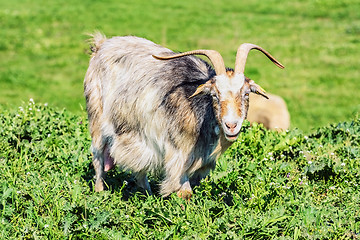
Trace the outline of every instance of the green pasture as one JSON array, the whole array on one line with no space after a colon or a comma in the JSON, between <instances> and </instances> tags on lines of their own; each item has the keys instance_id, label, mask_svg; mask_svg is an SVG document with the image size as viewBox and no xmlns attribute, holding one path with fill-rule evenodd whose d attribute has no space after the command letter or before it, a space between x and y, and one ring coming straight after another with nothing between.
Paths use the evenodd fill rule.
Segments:
<instances>
[{"instance_id":1,"label":"green pasture","mask_svg":"<svg viewBox=\"0 0 360 240\"><path fill-rule=\"evenodd\" d=\"M278 69L260 53L251 53L247 65L246 74L260 84L268 91L282 96L287 102L291 116L291 126L307 131L331 122L347 120L360 111L359 76L360 36L360 2L356 0L345 0L251 1L231 1L227 0L207 1L164 1L145 0L69 1L14 0L10 1L0 0L0 107L5 109L15 106L19 106L30 98L77 113L83 112L84 103L82 82L89 60L86 34L99 30L108 36L125 35L135 35L147 38L176 51L184 51L201 48L218 50L223 56L227 66L233 67L237 47L244 42L256 43L269 51L287 67L283 70Z\"/></svg>"}]
</instances>

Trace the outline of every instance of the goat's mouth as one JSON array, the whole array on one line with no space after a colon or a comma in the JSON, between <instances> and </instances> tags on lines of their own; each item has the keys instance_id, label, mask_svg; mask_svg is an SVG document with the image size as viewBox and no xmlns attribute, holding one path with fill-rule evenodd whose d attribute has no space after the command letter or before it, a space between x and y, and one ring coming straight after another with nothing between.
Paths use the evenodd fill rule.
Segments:
<instances>
[{"instance_id":1,"label":"goat's mouth","mask_svg":"<svg viewBox=\"0 0 360 240\"><path fill-rule=\"evenodd\" d=\"M229 122L227 125L225 122L222 124L223 130L223 134L224 132L225 137L229 142L233 142L236 141L241 131L242 121L238 121L234 123L236 124L231 124L230 126Z\"/></svg>"},{"instance_id":2,"label":"goat's mouth","mask_svg":"<svg viewBox=\"0 0 360 240\"><path fill-rule=\"evenodd\" d=\"M225 137L228 141L232 142L236 141L237 137L238 139L239 133L239 132L235 134L226 134L225 132Z\"/></svg>"}]
</instances>

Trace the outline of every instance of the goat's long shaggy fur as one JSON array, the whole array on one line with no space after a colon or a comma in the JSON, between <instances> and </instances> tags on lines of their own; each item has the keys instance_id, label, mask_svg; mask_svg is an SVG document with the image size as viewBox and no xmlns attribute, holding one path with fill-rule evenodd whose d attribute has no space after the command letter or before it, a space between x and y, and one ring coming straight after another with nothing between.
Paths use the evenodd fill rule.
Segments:
<instances>
[{"instance_id":1,"label":"goat's long shaggy fur","mask_svg":"<svg viewBox=\"0 0 360 240\"><path fill-rule=\"evenodd\" d=\"M205 61L193 56L189 56L171 61L160 61L153 58L152 54L165 55L173 52L150 41L136 37L115 37L107 40L98 34L93 38L94 50L86 76L84 84L91 135L95 169L100 168L97 172L97 178L104 178L104 171L103 167L107 151L114 160L116 164L134 172L140 185L149 191L146 176L147 172L163 169L166 177L161 186L161 194L165 196L179 189L189 179L181 179L187 176L194 182L206 175L215 165L215 159L217 154L211 155L217 145L219 132L214 113L211 95L202 95L189 98L199 86L216 74ZM103 184L98 182L96 187L101 189Z\"/></svg>"},{"instance_id":2,"label":"goat's long shaggy fur","mask_svg":"<svg viewBox=\"0 0 360 240\"><path fill-rule=\"evenodd\" d=\"M243 72L247 56L251 49L256 49L262 52L279 67L284 67L266 51L257 45L246 43L238 47L235 70L226 69L221 55L213 50L196 50L177 54L148 40L136 37L114 37L108 40L98 32L92 39L92 56L84 82L84 87L92 141L93 163L96 173L95 191L104 190L104 179L106 171L117 165L134 172L138 185L151 194L150 186L147 177L148 172L162 170L165 177L161 184L160 193L165 196L176 191L180 197L189 198L192 192L191 185L196 184L214 168L216 159L239 135L242 123L246 117L249 105L249 93L255 93L267 98L263 89L253 81L245 77ZM198 54L207 56L212 63L215 70L206 62L192 55Z\"/></svg>"}]
</instances>

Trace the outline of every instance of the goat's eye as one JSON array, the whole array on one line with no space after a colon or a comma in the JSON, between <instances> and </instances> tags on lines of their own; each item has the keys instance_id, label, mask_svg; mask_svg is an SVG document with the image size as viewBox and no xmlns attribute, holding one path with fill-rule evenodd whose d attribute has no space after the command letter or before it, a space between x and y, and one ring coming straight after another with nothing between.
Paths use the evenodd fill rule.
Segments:
<instances>
[{"instance_id":1,"label":"goat's eye","mask_svg":"<svg viewBox=\"0 0 360 240\"><path fill-rule=\"evenodd\" d=\"M248 97L249 95L249 93L245 93L245 95L243 96Z\"/></svg>"}]
</instances>

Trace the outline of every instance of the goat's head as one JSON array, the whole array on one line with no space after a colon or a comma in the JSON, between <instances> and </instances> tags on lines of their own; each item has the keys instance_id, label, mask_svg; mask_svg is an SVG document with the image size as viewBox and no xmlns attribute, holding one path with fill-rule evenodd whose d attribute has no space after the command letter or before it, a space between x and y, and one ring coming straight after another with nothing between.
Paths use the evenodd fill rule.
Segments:
<instances>
[{"instance_id":1,"label":"goat's head","mask_svg":"<svg viewBox=\"0 0 360 240\"><path fill-rule=\"evenodd\" d=\"M285 67L266 51L260 47L254 44L244 43L238 48L234 70L227 70L222 57L217 51L211 50L196 50L168 56L152 56L158 59L165 60L191 55L204 55L209 58L214 67L216 74L216 76L210 79L205 83L199 86L191 97L193 97L199 94L210 94L213 98L213 103L216 116L223 133L228 141L235 141L239 135L242 124L247 115L249 104L249 95L251 92L261 95L266 98L265 91L252 80L245 77L244 73L245 65L248 54L251 49L256 49L262 52L281 69Z\"/></svg>"}]
</instances>

